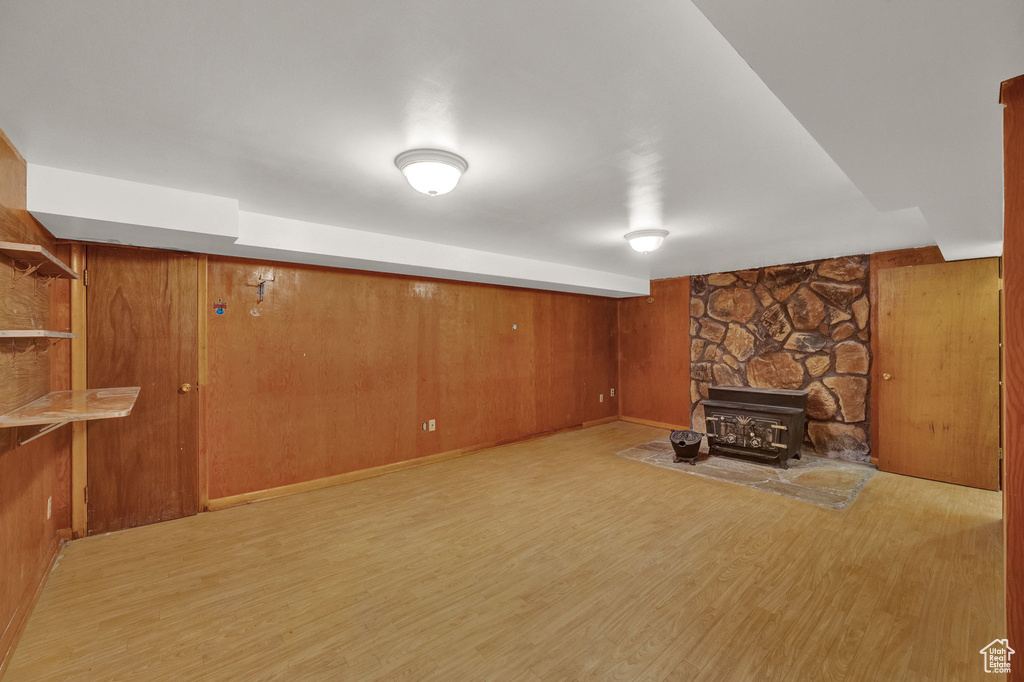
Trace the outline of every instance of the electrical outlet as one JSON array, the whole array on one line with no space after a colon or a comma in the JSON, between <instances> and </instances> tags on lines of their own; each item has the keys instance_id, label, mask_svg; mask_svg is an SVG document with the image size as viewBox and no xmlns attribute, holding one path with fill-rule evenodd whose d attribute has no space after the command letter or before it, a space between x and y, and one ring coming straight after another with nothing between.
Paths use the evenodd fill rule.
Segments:
<instances>
[{"instance_id":1,"label":"electrical outlet","mask_svg":"<svg viewBox=\"0 0 1024 682\"><path fill-rule=\"evenodd\" d=\"M615 390L616 389L612 388L610 390L610 395L611 397L615 397Z\"/></svg>"},{"instance_id":2,"label":"electrical outlet","mask_svg":"<svg viewBox=\"0 0 1024 682\"><path fill-rule=\"evenodd\" d=\"M47 502L46 519L49 520L52 515L52 496L49 496Z\"/></svg>"},{"instance_id":3,"label":"electrical outlet","mask_svg":"<svg viewBox=\"0 0 1024 682\"><path fill-rule=\"evenodd\" d=\"M604 394L599 394L599 402L604 402Z\"/></svg>"},{"instance_id":4,"label":"electrical outlet","mask_svg":"<svg viewBox=\"0 0 1024 682\"><path fill-rule=\"evenodd\" d=\"M436 419L432 419L428 421L429 427L429 431L434 432L432 431L436 431Z\"/></svg>"},{"instance_id":5,"label":"electrical outlet","mask_svg":"<svg viewBox=\"0 0 1024 682\"><path fill-rule=\"evenodd\" d=\"M428 424L427 422L423 422L421 426L422 430L422 431L426 432L428 429Z\"/></svg>"}]
</instances>

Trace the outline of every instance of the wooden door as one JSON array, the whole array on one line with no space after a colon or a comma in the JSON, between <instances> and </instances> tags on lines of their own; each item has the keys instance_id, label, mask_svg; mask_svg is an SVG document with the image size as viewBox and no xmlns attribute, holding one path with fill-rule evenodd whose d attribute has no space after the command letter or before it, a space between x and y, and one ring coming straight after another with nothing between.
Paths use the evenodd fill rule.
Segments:
<instances>
[{"instance_id":1,"label":"wooden door","mask_svg":"<svg viewBox=\"0 0 1024 682\"><path fill-rule=\"evenodd\" d=\"M197 304L198 259L194 254L107 247L89 247L87 254L88 387L140 386L141 392L132 414L126 418L88 422L88 533L92 535L196 514L198 510L198 402L196 386L198 369ZM187 382L191 390L182 390Z\"/></svg>"},{"instance_id":2,"label":"wooden door","mask_svg":"<svg viewBox=\"0 0 1024 682\"><path fill-rule=\"evenodd\" d=\"M879 467L885 471L994 490L999 488L999 317L998 260L994 258L878 270L877 356L873 398L879 401L878 420Z\"/></svg>"}]
</instances>

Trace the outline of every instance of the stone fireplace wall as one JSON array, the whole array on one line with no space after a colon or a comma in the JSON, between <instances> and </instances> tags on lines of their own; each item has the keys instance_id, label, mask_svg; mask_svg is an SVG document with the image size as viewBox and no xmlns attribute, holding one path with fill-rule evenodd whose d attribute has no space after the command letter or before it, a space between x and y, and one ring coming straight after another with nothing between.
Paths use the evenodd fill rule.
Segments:
<instances>
[{"instance_id":1,"label":"stone fireplace wall","mask_svg":"<svg viewBox=\"0 0 1024 682\"><path fill-rule=\"evenodd\" d=\"M869 462L869 374L871 359L869 343L869 259L867 255L690 277L690 312L692 429L705 430L702 400L707 398L710 385L745 386L808 390L808 428L804 447L822 456L859 462Z\"/></svg>"}]
</instances>

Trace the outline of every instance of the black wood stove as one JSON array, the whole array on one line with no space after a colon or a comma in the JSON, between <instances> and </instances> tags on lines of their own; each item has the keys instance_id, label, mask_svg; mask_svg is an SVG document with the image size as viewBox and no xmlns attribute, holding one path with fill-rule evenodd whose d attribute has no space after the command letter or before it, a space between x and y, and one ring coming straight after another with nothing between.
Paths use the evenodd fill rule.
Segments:
<instances>
[{"instance_id":1,"label":"black wood stove","mask_svg":"<svg viewBox=\"0 0 1024 682\"><path fill-rule=\"evenodd\" d=\"M708 400L704 401L707 436L711 455L731 457L788 468L788 459L793 458L799 459L806 419L807 391L742 387L710 387Z\"/></svg>"}]
</instances>

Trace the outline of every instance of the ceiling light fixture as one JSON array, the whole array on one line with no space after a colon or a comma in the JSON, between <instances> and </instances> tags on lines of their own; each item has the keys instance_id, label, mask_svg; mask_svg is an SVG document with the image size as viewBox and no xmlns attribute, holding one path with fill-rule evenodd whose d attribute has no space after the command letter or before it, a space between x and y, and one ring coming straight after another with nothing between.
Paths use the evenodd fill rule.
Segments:
<instances>
[{"instance_id":1,"label":"ceiling light fixture","mask_svg":"<svg viewBox=\"0 0 1024 682\"><path fill-rule=\"evenodd\" d=\"M627 233L624 237L635 251L643 253L648 253L657 249L661 246L665 238L669 234L667 230L653 229L645 229L643 230L638 230Z\"/></svg>"},{"instance_id":2,"label":"ceiling light fixture","mask_svg":"<svg viewBox=\"0 0 1024 682\"><path fill-rule=\"evenodd\" d=\"M418 191L431 196L445 194L453 190L468 167L466 160L455 154L441 150L429 149L414 149L399 154L395 159L395 164L405 176L411 186Z\"/></svg>"}]
</instances>

